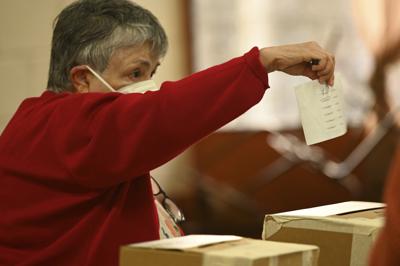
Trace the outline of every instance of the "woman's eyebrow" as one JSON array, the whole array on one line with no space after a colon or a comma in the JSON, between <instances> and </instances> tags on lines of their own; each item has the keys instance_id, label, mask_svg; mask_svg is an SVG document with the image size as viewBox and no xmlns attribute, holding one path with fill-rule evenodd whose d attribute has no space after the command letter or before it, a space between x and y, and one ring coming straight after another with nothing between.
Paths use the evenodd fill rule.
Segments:
<instances>
[{"instance_id":1,"label":"woman's eyebrow","mask_svg":"<svg viewBox=\"0 0 400 266\"><path fill-rule=\"evenodd\" d=\"M152 65L152 62L150 60L144 59L139 59L141 58L134 60L129 64L129 67L140 65L148 69L150 69ZM160 66L160 62L157 62L157 63L152 70L154 71L155 70Z\"/></svg>"},{"instance_id":2,"label":"woman's eyebrow","mask_svg":"<svg viewBox=\"0 0 400 266\"><path fill-rule=\"evenodd\" d=\"M132 60L132 64L139 64L147 67L151 67L151 62L149 60L143 59L137 59L133 61Z\"/></svg>"}]
</instances>

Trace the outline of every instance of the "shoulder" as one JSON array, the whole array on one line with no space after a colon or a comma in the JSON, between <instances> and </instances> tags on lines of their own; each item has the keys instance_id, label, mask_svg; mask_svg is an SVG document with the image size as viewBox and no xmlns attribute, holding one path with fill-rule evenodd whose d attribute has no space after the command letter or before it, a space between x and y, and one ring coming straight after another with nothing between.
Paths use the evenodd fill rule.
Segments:
<instances>
[{"instance_id":1,"label":"shoulder","mask_svg":"<svg viewBox=\"0 0 400 266\"><path fill-rule=\"evenodd\" d=\"M35 106L39 107L40 106L62 105L66 104L73 105L79 105L107 101L112 101L116 99L122 95L119 93L76 93L66 92L58 93L47 90L38 97L34 97L28 98L23 101L21 105L22 106L30 107Z\"/></svg>"},{"instance_id":2,"label":"shoulder","mask_svg":"<svg viewBox=\"0 0 400 266\"><path fill-rule=\"evenodd\" d=\"M103 107L113 102L122 95L119 93L73 93L69 92L57 93L47 90L37 97L26 98L20 105L15 115L26 117L46 116L47 117L55 115L67 116L71 116L72 114L79 115L101 109Z\"/></svg>"}]
</instances>

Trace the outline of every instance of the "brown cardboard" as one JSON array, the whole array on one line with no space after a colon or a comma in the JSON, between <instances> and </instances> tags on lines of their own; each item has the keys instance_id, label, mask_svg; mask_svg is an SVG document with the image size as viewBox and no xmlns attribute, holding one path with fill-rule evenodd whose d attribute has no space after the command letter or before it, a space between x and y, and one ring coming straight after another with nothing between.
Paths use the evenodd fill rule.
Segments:
<instances>
[{"instance_id":1,"label":"brown cardboard","mask_svg":"<svg viewBox=\"0 0 400 266\"><path fill-rule=\"evenodd\" d=\"M264 229L262 238L268 240L315 245L320 248L319 266L344 266L348 265L355 266L362 266L367 265L369 251L373 244L383 224L383 208L378 208L357 210L357 207L353 210L347 208L343 214L340 209L341 204L335 205L338 209L337 213L327 216L302 216L300 211L291 213L296 213L296 215L286 215L292 212L278 214L266 215L264 225ZM328 205L327 208L332 210L332 205ZM317 210L323 211L323 207Z\"/></svg>"},{"instance_id":2,"label":"brown cardboard","mask_svg":"<svg viewBox=\"0 0 400 266\"><path fill-rule=\"evenodd\" d=\"M318 260L319 250L317 246L293 244L243 238L232 241L215 243L208 245L189 248L177 249L164 249L131 245L122 247L120 251L120 266L134 266L138 265L143 266L217 266L221 265L228 266L267 266L271 265L282 266L290 266L294 265L305 266L318 266Z\"/></svg>"}]
</instances>

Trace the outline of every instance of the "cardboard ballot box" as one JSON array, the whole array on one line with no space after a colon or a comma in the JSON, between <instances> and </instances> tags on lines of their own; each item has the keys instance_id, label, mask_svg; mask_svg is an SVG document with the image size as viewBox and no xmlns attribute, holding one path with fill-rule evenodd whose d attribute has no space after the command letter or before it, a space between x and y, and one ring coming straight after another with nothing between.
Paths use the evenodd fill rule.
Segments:
<instances>
[{"instance_id":1,"label":"cardboard ballot box","mask_svg":"<svg viewBox=\"0 0 400 266\"><path fill-rule=\"evenodd\" d=\"M363 202L355 202L353 201L312 208L283 213L268 215L265 218L263 234L262 238L268 240L306 244L317 245L320 249L319 265L324 266L345 266L368 265L369 252L383 224L383 214L385 205L381 203Z\"/></svg>"},{"instance_id":2,"label":"cardboard ballot box","mask_svg":"<svg viewBox=\"0 0 400 266\"><path fill-rule=\"evenodd\" d=\"M120 251L120 266L224 266L267 266L271 265L278 266L314 266L318 265L318 260L319 250L317 246L284 243L243 238L235 236L195 235L189 235L187 236L129 245L122 247Z\"/></svg>"}]
</instances>

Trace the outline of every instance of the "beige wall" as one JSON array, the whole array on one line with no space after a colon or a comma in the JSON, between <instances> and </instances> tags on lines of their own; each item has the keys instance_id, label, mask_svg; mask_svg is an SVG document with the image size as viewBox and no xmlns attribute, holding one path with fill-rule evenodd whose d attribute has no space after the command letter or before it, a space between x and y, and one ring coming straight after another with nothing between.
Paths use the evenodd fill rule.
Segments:
<instances>
[{"instance_id":1,"label":"beige wall","mask_svg":"<svg viewBox=\"0 0 400 266\"><path fill-rule=\"evenodd\" d=\"M0 133L23 99L28 97L40 95L46 87L52 29L52 22L54 18L71 0L0 0L0 30L1 34L0 45ZM170 0L166 1L154 0L141 0L136 2L150 10L158 17L165 28L170 40L170 49L155 78L158 83L164 80L176 80L188 74L188 64L184 17L184 0Z\"/></svg>"},{"instance_id":2,"label":"beige wall","mask_svg":"<svg viewBox=\"0 0 400 266\"><path fill-rule=\"evenodd\" d=\"M24 98L40 95L44 90L47 82L47 77L52 29L52 22L54 18L72 0L0 0L0 29L1 35L0 44L0 133ZM166 1L154 0L135 1L153 12L159 19L169 36L170 48L168 53L157 72L155 79L158 83L165 80L176 80L188 74L189 69L188 48L185 21L185 0L170 0ZM187 153L151 173L160 179L162 184L168 192L180 191L179 187L173 186L167 180L172 181L187 175L180 169L182 164L186 163L189 157ZM163 177L175 177L166 179Z\"/></svg>"}]
</instances>

